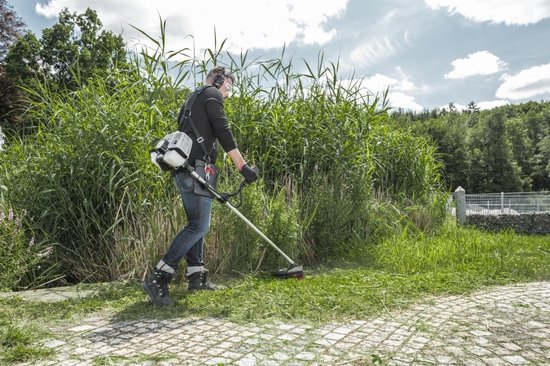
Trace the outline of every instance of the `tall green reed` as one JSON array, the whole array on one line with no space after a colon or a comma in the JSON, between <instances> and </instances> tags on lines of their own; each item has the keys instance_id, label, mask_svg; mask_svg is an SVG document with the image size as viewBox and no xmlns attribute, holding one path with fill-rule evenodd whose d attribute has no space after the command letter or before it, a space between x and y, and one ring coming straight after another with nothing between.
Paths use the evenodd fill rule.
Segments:
<instances>
[{"instance_id":1,"label":"tall green reed","mask_svg":"<svg viewBox=\"0 0 550 366\"><path fill-rule=\"evenodd\" d=\"M176 116L187 95L212 66L223 63L237 75L236 94L226 101L226 112L240 148L249 162L260 166L262 180L245 190L241 209L246 216L293 257L309 264L337 258L354 258L368 250L369 245L410 225L420 227L440 212L413 208L438 206L437 193L438 166L429 145L407 133L388 127L385 95L371 95L361 82L348 83L341 79L338 63L325 63L321 53L316 66L306 63L296 65L282 54L280 60L249 60L247 52L235 56L223 51L224 40L198 57L190 50L169 51L165 39L165 22L161 21L161 37L147 36L153 45L134 55L133 68L113 72L109 77L83 80L80 88L73 92L54 89L44 82L30 91L34 103L25 116L35 122L36 132L9 149L10 162L2 160L2 169L10 171L6 196L11 203L27 210L33 226L45 238L56 243L54 255L68 281L100 281L144 276L147 264L153 264L185 221L180 201L169 175L159 172L149 161L148 151L159 138L176 129ZM212 229L207 239L207 258L214 272L230 273L260 270L280 263L281 258L262 243L260 238L224 207L215 205ZM219 189L230 191L239 184L240 177L225 156L217 162L223 172Z\"/></svg>"},{"instance_id":2,"label":"tall green reed","mask_svg":"<svg viewBox=\"0 0 550 366\"><path fill-rule=\"evenodd\" d=\"M158 116L158 109L144 102L141 82L120 76L117 80L117 89L110 89L108 82L101 80L90 81L76 92L64 93L50 93L46 87L34 91L37 101L27 115L40 122L38 132L23 143L20 158L25 162L14 176L8 198L25 208L42 235L57 243L55 255L69 281L86 280L93 281L124 277L129 269L135 268L135 263L125 263L126 255L132 250L128 240L123 248L117 248L116 236L121 236L120 229L130 222L147 221L157 202L169 199L159 187L164 187L168 180L166 176L158 176L149 162L148 152L150 136L154 134L153 122Z\"/></svg>"}]
</instances>

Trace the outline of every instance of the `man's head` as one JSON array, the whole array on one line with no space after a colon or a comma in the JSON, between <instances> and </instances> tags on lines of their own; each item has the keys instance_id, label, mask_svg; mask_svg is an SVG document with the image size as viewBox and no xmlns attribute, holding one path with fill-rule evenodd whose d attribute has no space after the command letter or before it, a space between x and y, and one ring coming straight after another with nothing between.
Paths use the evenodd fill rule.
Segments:
<instances>
[{"instance_id":1,"label":"man's head","mask_svg":"<svg viewBox=\"0 0 550 366\"><path fill-rule=\"evenodd\" d=\"M219 89L225 99L230 95L231 89L235 81L235 77L226 68L221 66L217 66L209 71L206 81L207 84L212 85Z\"/></svg>"}]
</instances>

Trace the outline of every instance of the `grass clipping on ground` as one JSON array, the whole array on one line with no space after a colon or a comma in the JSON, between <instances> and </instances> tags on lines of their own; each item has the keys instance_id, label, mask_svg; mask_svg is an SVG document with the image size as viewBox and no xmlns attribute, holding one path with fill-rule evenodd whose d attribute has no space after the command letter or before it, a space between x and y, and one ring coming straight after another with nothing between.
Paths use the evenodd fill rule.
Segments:
<instances>
[{"instance_id":1,"label":"grass clipping on ground","mask_svg":"<svg viewBox=\"0 0 550 366\"><path fill-rule=\"evenodd\" d=\"M98 311L111 311L114 320L198 316L224 317L234 321L294 321L320 323L360 319L407 306L430 295L461 294L489 285L550 279L550 241L547 237L517 235L511 232L492 234L473 229L446 227L434 235L416 235L412 237L396 237L372 248L370 266L341 269L307 269L304 280L289 279L283 280L248 275L225 283L229 288L220 291L186 292L186 283L175 283L170 289L176 305L170 308L159 308L151 305L137 283L114 284L101 289L96 296L86 299L65 301L61 303L45 304L25 301L18 299L0 300L0 320L5 324L18 319L50 320L63 319Z\"/></svg>"}]
</instances>

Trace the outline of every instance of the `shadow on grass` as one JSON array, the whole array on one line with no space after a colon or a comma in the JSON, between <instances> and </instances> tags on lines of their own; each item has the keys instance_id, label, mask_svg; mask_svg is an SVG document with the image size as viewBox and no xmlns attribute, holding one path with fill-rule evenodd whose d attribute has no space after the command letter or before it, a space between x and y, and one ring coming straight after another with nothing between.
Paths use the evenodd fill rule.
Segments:
<instances>
[{"instance_id":1,"label":"shadow on grass","mask_svg":"<svg viewBox=\"0 0 550 366\"><path fill-rule=\"evenodd\" d=\"M155 319L159 320L181 318L225 317L231 314L232 306L225 306L230 303L229 298L234 297L236 289L231 286L227 290L213 291L200 291L192 293L186 290L187 284L183 283L170 286L170 296L175 304L171 306L162 306L154 305L142 290L140 284L134 282L129 290L127 288L119 299L114 307L115 312L111 318L111 322L115 322L137 320L146 320ZM105 293L104 297L112 299L118 295Z\"/></svg>"}]
</instances>

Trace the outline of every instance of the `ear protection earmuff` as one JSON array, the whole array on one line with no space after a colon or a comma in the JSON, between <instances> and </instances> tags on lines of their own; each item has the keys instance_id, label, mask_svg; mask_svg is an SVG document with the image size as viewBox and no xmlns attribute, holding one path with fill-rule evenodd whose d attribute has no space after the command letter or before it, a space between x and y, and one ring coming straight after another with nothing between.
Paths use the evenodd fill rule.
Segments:
<instances>
[{"instance_id":1,"label":"ear protection earmuff","mask_svg":"<svg viewBox=\"0 0 550 366\"><path fill-rule=\"evenodd\" d=\"M213 83L212 85L218 89L221 87L224 82L225 79L224 78L222 75L216 75L213 81Z\"/></svg>"}]
</instances>

